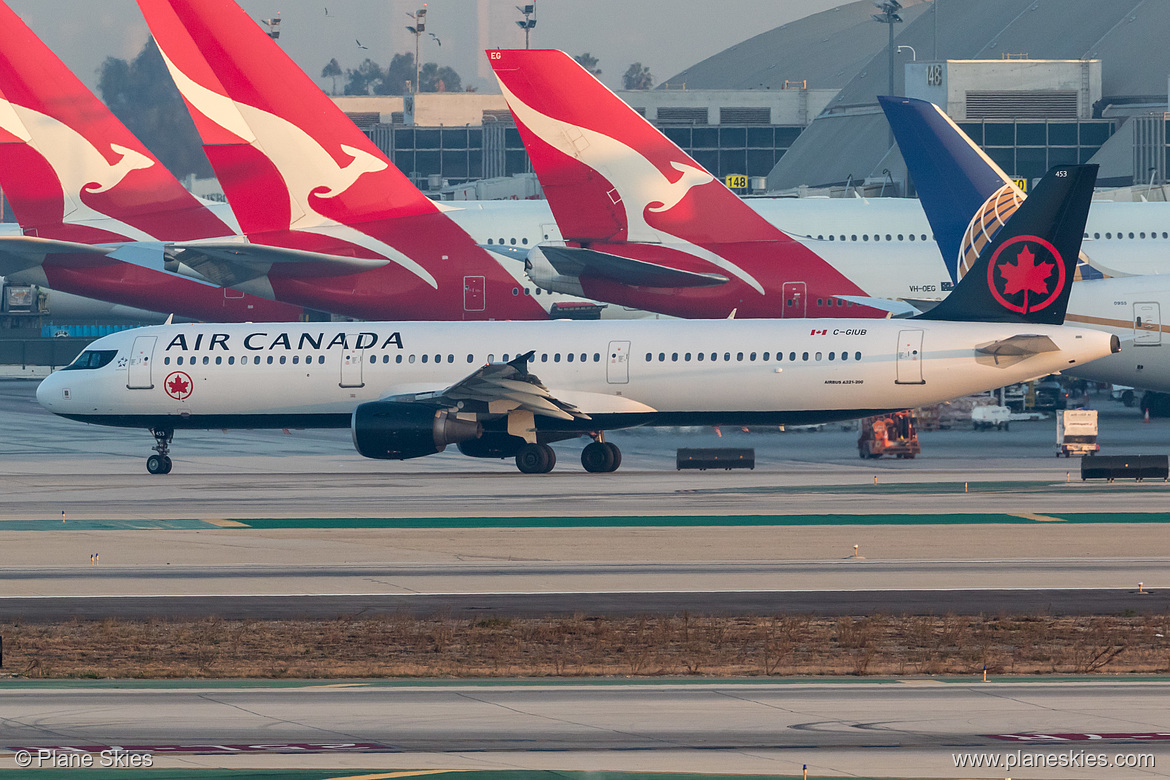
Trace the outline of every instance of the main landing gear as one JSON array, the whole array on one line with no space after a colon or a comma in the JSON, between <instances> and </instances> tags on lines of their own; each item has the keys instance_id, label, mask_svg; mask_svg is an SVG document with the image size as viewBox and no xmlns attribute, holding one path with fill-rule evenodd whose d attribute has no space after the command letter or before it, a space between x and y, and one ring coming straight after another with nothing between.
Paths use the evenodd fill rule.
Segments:
<instances>
[{"instance_id":1,"label":"main landing gear","mask_svg":"<svg viewBox=\"0 0 1170 780\"><path fill-rule=\"evenodd\" d=\"M172 469L172 462L169 456L169 445L173 438L174 430L151 428L150 431L157 443L153 449L158 453L147 458L147 470L151 475L169 474Z\"/></svg>"},{"instance_id":2,"label":"main landing gear","mask_svg":"<svg viewBox=\"0 0 1170 780\"><path fill-rule=\"evenodd\" d=\"M616 471L620 465L622 458L621 453L617 446L606 442L599 435L596 440L587 445L582 451L581 460L583 466L587 472L596 473L607 473Z\"/></svg>"},{"instance_id":3,"label":"main landing gear","mask_svg":"<svg viewBox=\"0 0 1170 780\"><path fill-rule=\"evenodd\" d=\"M556 463L556 455L554 450L547 444L528 443L521 447L515 458L517 467L524 474L541 474L551 472Z\"/></svg>"}]
</instances>

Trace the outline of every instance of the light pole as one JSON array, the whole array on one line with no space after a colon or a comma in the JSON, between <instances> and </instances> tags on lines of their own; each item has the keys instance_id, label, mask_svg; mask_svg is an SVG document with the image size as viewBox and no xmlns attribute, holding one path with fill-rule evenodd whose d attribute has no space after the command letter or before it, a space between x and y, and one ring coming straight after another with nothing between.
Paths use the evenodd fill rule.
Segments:
<instances>
[{"instance_id":1,"label":"light pole","mask_svg":"<svg viewBox=\"0 0 1170 780\"><path fill-rule=\"evenodd\" d=\"M535 11L535 0L534 2L521 6L516 6L517 10L521 12L525 18L522 20L517 20L516 23L525 33L525 48L529 49L529 38L531 30L536 26L537 20L533 18Z\"/></svg>"},{"instance_id":2,"label":"light pole","mask_svg":"<svg viewBox=\"0 0 1170 780\"><path fill-rule=\"evenodd\" d=\"M903 6L896 0L877 0L874 4L881 13L872 15L873 20L888 25L889 34L888 49L888 96L894 96L894 25L904 21L897 13ZM888 134L888 143L891 148L894 144L891 127Z\"/></svg>"},{"instance_id":3,"label":"light pole","mask_svg":"<svg viewBox=\"0 0 1170 780\"><path fill-rule=\"evenodd\" d=\"M280 36L280 27L281 23L280 12L278 11L275 17L260 20L267 28L267 34L274 40L278 40Z\"/></svg>"},{"instance_id":4,"label":"light pole","mask_svg":"<svg viewBox=\"0 0 1170 780\"><path fill-rule=\"evenodd\" d=\"M419 51L420 47L419 42L422 34L425 30L425 26L427 11L427 5L425 2L422 8L413 13L406 13L414 21L414 25L405 28L415 36L415 54L416 76L412 90L414 94L420 93L420 86L419 82L421 71L420 55Z\"/></svg>"},{"instance_id":5,"label":"light pole","mask_svg":"<svg viewBox=\"0 0 1170 780\"><path fill-rule=\"evenodd\" d=\"M916 51L913 46L907 45L897 45L897 52L900 53L904 49L910 50L912 55L912 61L916 61Z\"/></svg>"}]
</instances>

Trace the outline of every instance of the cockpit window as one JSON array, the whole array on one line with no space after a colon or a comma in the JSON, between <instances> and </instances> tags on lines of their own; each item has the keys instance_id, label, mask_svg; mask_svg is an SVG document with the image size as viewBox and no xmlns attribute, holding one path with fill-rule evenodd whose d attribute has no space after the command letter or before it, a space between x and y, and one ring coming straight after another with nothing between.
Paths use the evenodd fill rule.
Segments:
<instances>
[{"instance_id":1,"label":"cockpit window","mask_svg":"<svg viewBox=\"0 0 1170 780\"><path fill-rule=\"evenodd\" d=\"M112 362L117 354L117 350L86 350L81 353L72 363L62 370L84 370L101 368Z\"/></svg>"}]
</instances>

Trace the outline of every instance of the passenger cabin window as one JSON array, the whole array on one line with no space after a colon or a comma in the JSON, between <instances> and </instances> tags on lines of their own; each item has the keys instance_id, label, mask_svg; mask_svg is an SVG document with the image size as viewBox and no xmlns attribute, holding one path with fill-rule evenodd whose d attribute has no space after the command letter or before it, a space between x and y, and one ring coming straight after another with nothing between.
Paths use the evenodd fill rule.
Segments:
<instances>
[{"instance_id":1,"label":"passenger cabin window","mask_svg":"<svg viewBox=\"0 0 1170 780\"><path fill-rule=\"evenodd\" d=\"M78 357L63 370L90 370L103 367L113 361L117 354L117 350L85 350Z\"/></svg>"}]
</instances>

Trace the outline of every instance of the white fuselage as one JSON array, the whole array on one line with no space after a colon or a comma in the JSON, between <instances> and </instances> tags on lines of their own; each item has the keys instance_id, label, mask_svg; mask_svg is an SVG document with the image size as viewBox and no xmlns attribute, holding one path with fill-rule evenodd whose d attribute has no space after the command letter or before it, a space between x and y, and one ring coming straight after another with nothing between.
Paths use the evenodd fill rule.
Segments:
<instances>
[{"instance_id":1,"label":"white fuselage","mask_svg":"<svg viewBox=\"0 0 1170 780\"><path fill-rule=\"evenodd\" d=\"M918 321L821 319L805 320L570 322L255 324L154 326L118 333L95 341L86 352L104 352L103 367L57 371L39 386L37 400L53 413L98 424L167 428L256 427L346 427L357 404L390 396L443 390L489 362L502 362L534 350L529 369L558 399L575 405L592 419L574 422L584 431L647 424L774 423L847 419L873 412L928 404L1041 376L1111 354L1109 335L1096 331L1056 326ZM1059 349L1022 358L994 358L975 349L1018 335L1047 335ZM558 421L538 416L537 427L556 428Z\"/></svg>"}]
</instances>

